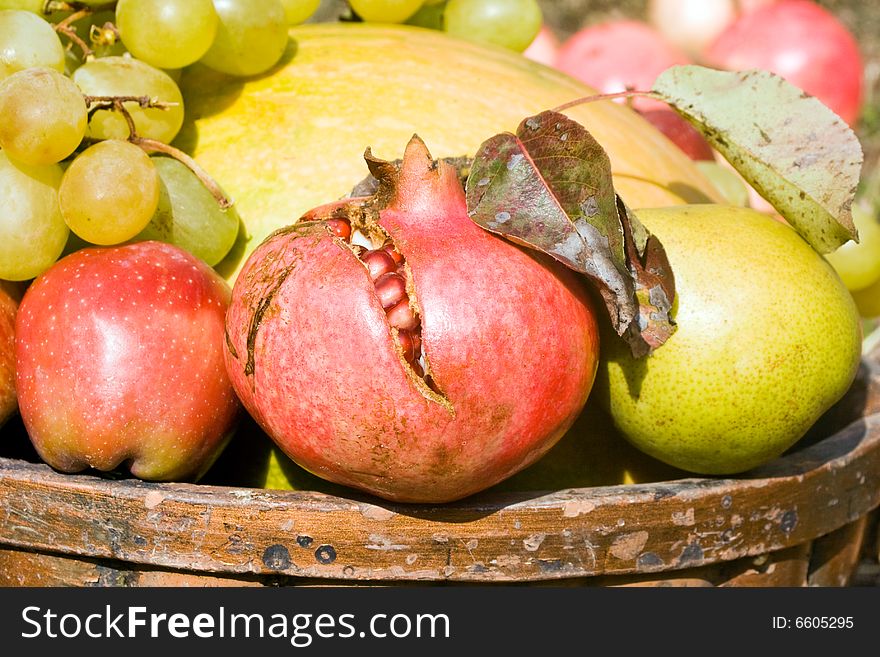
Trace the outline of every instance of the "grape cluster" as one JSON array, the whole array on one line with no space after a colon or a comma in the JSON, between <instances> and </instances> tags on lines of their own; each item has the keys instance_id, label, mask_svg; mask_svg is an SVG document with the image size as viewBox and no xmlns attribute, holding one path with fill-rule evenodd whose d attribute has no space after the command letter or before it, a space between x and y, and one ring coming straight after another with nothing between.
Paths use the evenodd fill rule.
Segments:
<instances>
[{"instance_id":1,"label":"grape cluster","mask_svg":"<svg viewBox=\"0 0 880 657\"><path fill-rule=\"evenodd\" d=\"M219 188L190 158L170 145L184 123L184 101L177 82L182 68L198 62L227 75L246 76L262 73L278 63L288 45L288 26L308 20L321 0L85 0L68 3L50 0L0 0L0 179L0 197L5 201L0 221L0 279L26 281L44 272L63 254L88 244L109 245L155 238L186 249L213 266L229 252L238 234L240 220Z\"/></svg>"}]
</instances>

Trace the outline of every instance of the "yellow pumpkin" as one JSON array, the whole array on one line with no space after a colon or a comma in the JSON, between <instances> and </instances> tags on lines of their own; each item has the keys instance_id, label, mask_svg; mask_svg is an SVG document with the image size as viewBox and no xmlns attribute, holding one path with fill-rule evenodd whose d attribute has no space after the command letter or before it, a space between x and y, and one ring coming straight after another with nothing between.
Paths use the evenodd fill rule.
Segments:
<instances>
[{"instance_id":1,"label":"yellow pumpkin","mask_svg":"<svg viewBox=\"0 0 880 657\"><path fill-rule=\"evenodd\" d=\"M247 79L228 77L200 66L188 68L181 79L188 121L177 140L218 181L235 202L244 224L238 244L219 268L232 283L245 258L271 231L295 221L307 209L345 196L368 173L362 156L367 147L385 160L401 157L408 139L417 132L435 157L472 156L484 140L502 131L514 131L522 119L574 99L597 93L574 79L510 51L477 45L418 27L324 22L292 28L289 46L279 65L265 75ZM605 148L610 156L616 189L631 207L653 207L721 200L711 184L681 151L636 113L617 103L603 100L567 110L566 114L584 125Z\"/></svg>"}]
</instances>

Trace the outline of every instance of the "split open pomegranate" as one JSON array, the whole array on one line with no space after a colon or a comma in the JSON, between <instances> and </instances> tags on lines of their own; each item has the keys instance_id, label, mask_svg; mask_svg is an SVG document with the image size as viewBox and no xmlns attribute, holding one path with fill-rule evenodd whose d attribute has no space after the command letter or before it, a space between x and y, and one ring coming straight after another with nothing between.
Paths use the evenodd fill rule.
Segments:
<instances>
[{"instance_id":1,"label":"split open pomegranate","mask_svg":"<svg viewBox=\"0 0 880 657\"><path fill-rule=\"evenodd\" d=\"M317 475L394 501L443 502L459 499L493 485L533 463L556 443L583 408L595 378L599 334L593 307L579 277L553 260L489 234L470 220L457 170L447 163L433 161L424 144L414 136L399 166L367 156L369 166L380 183L376 195L347 199L314 209L294 224L271 235L250 256L236 282L227 318L227 369L243 404L273 440L296 462Z\"/></svg>"}]
</instances>

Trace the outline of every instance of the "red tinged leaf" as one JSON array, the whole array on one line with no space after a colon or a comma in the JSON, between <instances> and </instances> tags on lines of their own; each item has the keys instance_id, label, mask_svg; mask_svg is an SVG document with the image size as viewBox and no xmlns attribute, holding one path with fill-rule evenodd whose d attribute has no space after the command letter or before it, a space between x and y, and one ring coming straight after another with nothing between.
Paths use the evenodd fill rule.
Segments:
<instances>
[{"instance_id":1,"label":"red tinged leaf","mask_svg":"<svg viewBox=\"0 0 880 657\"><path fill-rule=\"evenodd\" d=\"M475 157L467 182L468 213L478 225L510 240L545 253L587 276L602 296L616 332L628 340L635 355L643 355L662 344L675 329L670 313L674 290L672 274L660 242L646 231L618 198L613 187L610 162L605 151L583 126L558 112L547 111L523 121L515 134L501 133L483 143Z\"/></svg>"},{"instance_id":2,"label":"red tinged leaf","mask_svg":"<svg viewBox=\"0 0 880 657\"><path fill-rule=\"evenodd\" d=\"M665 250L657 237L646 233L645 229L619 196L618 208L626 237L627 258L635 279L635 292L639 314L626 330L625 337L634 355L638 357L646 355L664 343L675 332L675 324L670 315L675 294L674 277Z\"/></svg>"}]
</instances>

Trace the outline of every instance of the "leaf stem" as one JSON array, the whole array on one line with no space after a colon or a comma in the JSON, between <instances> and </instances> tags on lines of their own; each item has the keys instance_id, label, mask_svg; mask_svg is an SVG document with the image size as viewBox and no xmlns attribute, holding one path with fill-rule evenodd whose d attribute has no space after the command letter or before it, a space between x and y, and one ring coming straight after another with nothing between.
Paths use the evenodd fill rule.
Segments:
<instances>
[{"instance_id":1,"label":"leaf stem","mask_svg":"<svg viewBox=\"0 0 880 657\"><path fill-rule=\"evenodd\" d=\"M662 100L661 96L655 92L651 91L629 90L625 91L593 95L576 99L563 104L550 110L554 112L561 112L576 106L593 102L621 98L648 97Z\"/></svg>"}]
</instances>

